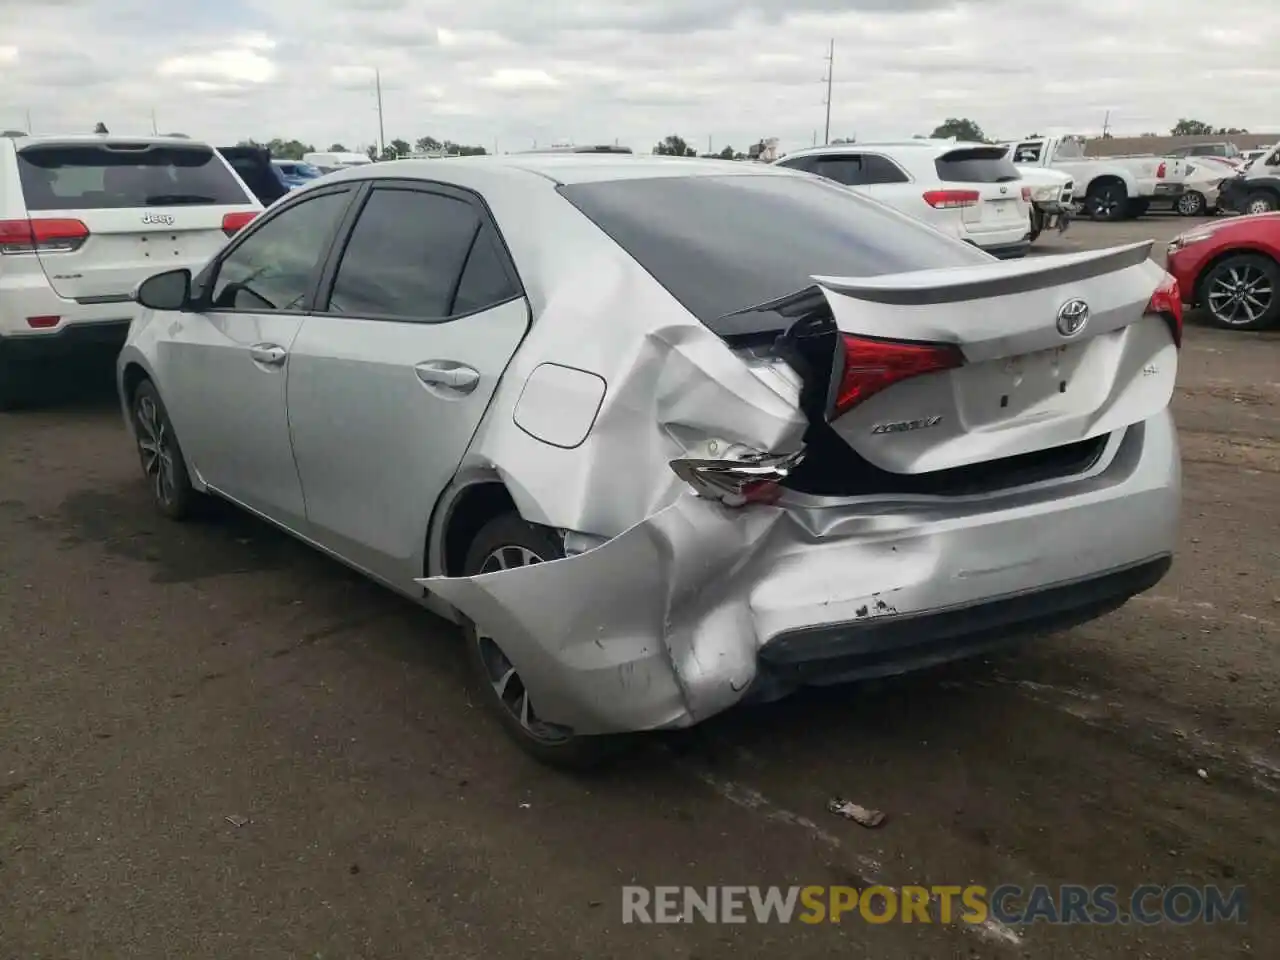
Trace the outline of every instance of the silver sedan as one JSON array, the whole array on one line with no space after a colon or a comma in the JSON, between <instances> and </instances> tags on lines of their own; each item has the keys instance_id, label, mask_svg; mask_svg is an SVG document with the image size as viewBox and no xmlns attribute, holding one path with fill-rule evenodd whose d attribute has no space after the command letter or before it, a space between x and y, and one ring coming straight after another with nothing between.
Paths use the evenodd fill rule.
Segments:
<instances>
[{"instance_id":1,"label":"silver sedan","mask_svg":"<svg viewBox=\"0 0 1280 960\"><path fill-rule=\"evenodd\" d=\"M496 717L523 747L548 763L595 763L637 732L691 725L740 702L769 700L799 688L912 670L1102 615L1158 581L1170 566L1179 509L1179 452L1169 409L1181 336L1181 299L1170 278L1148 258L1149 244L1006 263L819 178L763 165L636 156L518 156L390 162L334 173L292 193L239 233L203 271L172 270L146 280L117 372L123 408L158 509L179 520L209 495L225 498L462 625L475 680Z\"/></svg>"}]
</instances>

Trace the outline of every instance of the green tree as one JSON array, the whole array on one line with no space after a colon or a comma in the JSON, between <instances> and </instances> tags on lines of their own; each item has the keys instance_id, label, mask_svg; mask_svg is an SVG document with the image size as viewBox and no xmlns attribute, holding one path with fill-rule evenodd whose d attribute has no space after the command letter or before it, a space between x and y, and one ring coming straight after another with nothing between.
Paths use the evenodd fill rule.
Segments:
<instances>
[{"instance_id":1,"label":"green tree","mask_svg":"<svg viewBox=\"0 0 1280 960\"><path fill-rule=\"evenodd\" d=\"M416 139L414 146L417 152L424 153L438 151L443 148L443 144L432 136L423 136Z\"/></svg>"},{"instance_id":2,"label":"green tree","mask_svg":"<svg viewBox=\"0 0 1280 960\"><path fill-rule=\"evenodd\" d=\"M953 137L960 141L977 142L986 142L987 139L981 127L975 122L967 118L958 118L950 117L932 131L931 137L937 139L947 139Z\"/></svg>"},{"instance_id":3,"label":"green tree","mask_svg":"<svg viewBox=\"0 0 1280 960\"><path fill-rule=\"evenodd\" d=\"M95 126L93 133L101 135L105 135L109 134L109 130L102 121L98 121Z\"/></svg>"},{"instance_id":4,"label":"green tree","mask_svg":"<svg viewBox=\"0 0 1280 960\"><path fill-rule=\"evenodd\" d=\"M1209 135L1214 132L1213 126L1198 120L1183 118L1178 121L1171 131L1171 136L1186 136Z\"/></svg>"},{"instance_id":5,"label":"green tree","mask_svg":"<svg viewBox=\"0 0 1280 960\"><path fill-rule=\"evenodd\" d=\"M301 159L304 154L315 151L315 146L293 139L286 140L278 137L270 141L265 145L274 158L292 160L296 161Z\"/></svg>"},{"instance_id":6,"label":"green tree","mask_svg":"<svg viewBox=\"0 0 1280 960\"><path fill-rule=\"evenodd\" d=\"M717 154L718 158L725 160L733 160L738 156L737 152L730 146L726 146Z\"/></svg>"},{"instance_id":7,"label":"green tree","mask_svg":"<svg viewBox=\"0 0 1280 960\"><path fill-rule=\"evenodd\" d=\"M653 154L666 156L695 157L696 153L693 148L689 147L686 141L677 135L669 135L653 148Z\"/></svg>"},{"instance_id":8,"label":"green tree","mask_svg":"<svg viewBox=\"0 0 1280 960\"><path fill-rule=\"evenodd\" d=\"M344 153L349 151L342 143L333 143L328 148L329 152L339 152Z\"/></svg>"},{"instance_id":9,"label":"green tree","mask_svg":"<svg viewBox=\"0 0 1280 960\"><path fill-rule=\"evenodd\" d=\"M1250 132L1246 129L1234 127L1221 127L1216 130L1216 134L1221 135L1246 135Z\"/></svg>"}]
</instances>

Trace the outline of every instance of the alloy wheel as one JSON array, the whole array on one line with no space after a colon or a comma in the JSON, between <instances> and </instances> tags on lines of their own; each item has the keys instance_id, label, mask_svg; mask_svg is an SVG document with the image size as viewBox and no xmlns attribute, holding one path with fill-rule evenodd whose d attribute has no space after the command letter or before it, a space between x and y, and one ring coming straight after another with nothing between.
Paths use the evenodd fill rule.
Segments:
<instances>
[{"instance_id":1,"label":"alloy wheel","mask_svg":"<svg viewBox=\"0 0 1280 960\"><path fill-rule=\"evenodd\" d=\"M1177 212L1184 216L1198 216L1206 209L1207 204L1203 195L1197 192L1192 191L1183 194L1177 201Z\"/></svg>"},{"instance_id":2,"label":"alloy wheel","mask_svg":"<svg viewBox=\"0 0 1280 960\"><path fill-rule=\"evenodd\" d=\"M559 744L571 739L570 732L537 716L526 688L516 669L492 637L476 626L475 638L488 681L505 709L511 714L530 737L545 744ZM480 574L488 574L544 562L542 558L526 547L512 545L500 547L489 554L481 567Z\"/></svg>"},{"instance_id":3,"label":"alloy wheel","mask_svg":"<svg viewBox=\"0 0 1280 960\"><path fill-rule=\"evenodd\" d=\"M135 409L135 422L137 429L137 443L144 472L155 496L160 503L167 506L172 505L176 494L175 453L172 436L156 403L150 396L143 396L138 399Z\"/></svg>"},{"instance_id":4,"label":"alloy wheel","mask_svg":"<svg viewBox=\"0 0 1280 960\"><path fill-rule=\"evenodd\" d=\"M1217 319L1228 325L1238 325L1254 323L1267 313L1273 303L1275 292L1272 282L1262 270L1249 264L1241 264L1230 268L1212 281L1207 298L1209 308Z\"/></svg>"},{"instance_id":5,"label":"alloy wheel","mask_svg":"<svg viewBox=\"0 0 1280 960\"><path fill-rule=\"evenodd\" d=\"M1247 205L1247 212L1252 215L1264 214L1270 212L1273 208L1271 202L1264 197L1250 200Z\"/></svg>"}]
</instances>

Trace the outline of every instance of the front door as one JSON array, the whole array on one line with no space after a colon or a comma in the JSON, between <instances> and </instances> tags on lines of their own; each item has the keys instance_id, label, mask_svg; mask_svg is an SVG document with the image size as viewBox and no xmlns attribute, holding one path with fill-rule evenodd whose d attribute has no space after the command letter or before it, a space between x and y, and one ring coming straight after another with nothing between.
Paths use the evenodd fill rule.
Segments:
<instances>
[{"instance_id":1,"label":"front door","mask_svg":"<svg viewBox=\"0 0 1280 960\"><path fill-rule=\"evenodd\" d=\"M291 350L288 401L293 450L305 493L309 536L350 562L408 591L421 575L426 531L435 502L455 474L507 365L526 332L530 314L516 275L489 214L473 196L443 186L383 181L370 191L339 260L329 265L313 314L307 318Z\"/></svg>"},{"instance_id":2,"label":"front door","mask_svg":"<svg viewBox=\"0 0 1280 960\"><path fill-rule=\"evenodd\" d=\"M184 385L166 399L186 453L201 479L221 493L296 530L306 521L302 491L292 454L285 400L291 349L300 330L319 271L354 191L349 187L318 194L266 216L200 278L195 311L155 320L173 325L160 350L165 379Z\"/></svg>"}]
</instances>

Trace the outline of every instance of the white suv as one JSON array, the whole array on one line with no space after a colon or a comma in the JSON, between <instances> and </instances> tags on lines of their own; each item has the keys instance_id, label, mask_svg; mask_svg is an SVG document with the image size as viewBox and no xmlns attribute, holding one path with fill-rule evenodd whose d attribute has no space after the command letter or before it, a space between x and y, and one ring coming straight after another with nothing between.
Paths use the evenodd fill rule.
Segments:
<instances>
[{"instance_id":1,"label":"white suv","mask_svg":"<svg viewBox=\"0 0 1280 960\"><path fill-rule=\"evenodd\" d=\"M235 232L263 209L222 156L208 145L181 138L131 138L89 135L65 137L0 137L0 409L20 405L57 362L100 351L115 353L123 343L135 308L129 296L136 283L167 267L201 268Z\"/></svg>"},{"instance_id":2,"label":"white suv","mask_svg":"<svg viewBox=\"0 0 1280 960\"><path fill-rule=\"evenodd\" d=\"M935 228L1003 259L1022 257L1030 250L1030 190L1009 158L1005 147L974 143L923 139L890 143L855 143L809 148L792 153L777 161L777 165L822 175L929 224Z\"/></svg>"}]
</instances>

